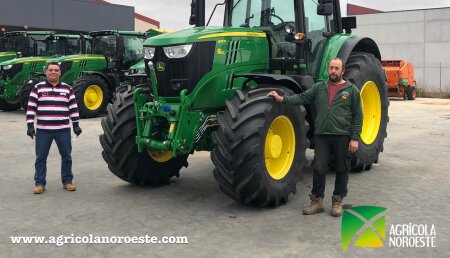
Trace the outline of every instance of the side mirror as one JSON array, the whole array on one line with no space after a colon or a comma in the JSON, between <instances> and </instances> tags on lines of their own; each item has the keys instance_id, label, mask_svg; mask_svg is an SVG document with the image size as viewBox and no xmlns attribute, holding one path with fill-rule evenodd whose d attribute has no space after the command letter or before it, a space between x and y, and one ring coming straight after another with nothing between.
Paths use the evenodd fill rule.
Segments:
<instances>
[{"instance_id":1,"label":"side mirror","mask_svg":"<svg viewBox=\"0 0 450 258\"><path fill-rule=\"evenodd\" d=\"M195 25L196 19L196 0L192 0L191 7L191 14L189 20L189 24L191 25Z\"/></svg>"},{"instance_id":2,"label":"side mirror","mask_svg":"<svg viewBox=\"0 0 450 258\"><path fill-rule=\"evenodd\" d=\"M205 26L205 0L192 0L191 7L191 15L189 19L189 24L191 25L195 25L195 27L200 27Z\"/></svg>"},{"instance_id":3,"label":"side mirror","mask_svg":"<svg viewBox=\"0 0 450 258\"><path fill-rule=\"evenodd\" d=\"M333 4L331 3L326 3L324 4L319 4L317 7L317 14L323 16L331 16L333 13Z\"/></svg>"},{"instance_id":4,"label":"side mirror","mask_svg":"<svg viewBox=\"0 0 450 258\"><path fill-rule=\"evenodd\" d=\"M343 17L341 18L342 22L342 26L346 33L348 34L352 32L352 29L357 28L356 18L355 16L352 16L348 17Z\"/></svg>"}]
</instances>

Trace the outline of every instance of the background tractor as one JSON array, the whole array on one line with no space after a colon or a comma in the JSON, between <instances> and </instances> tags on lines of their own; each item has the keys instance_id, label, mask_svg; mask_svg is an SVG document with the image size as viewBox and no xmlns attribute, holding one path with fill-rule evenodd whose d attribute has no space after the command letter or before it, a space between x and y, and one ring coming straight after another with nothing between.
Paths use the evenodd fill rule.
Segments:
<instances>
[{"instance_id":1,"label":"background tractor","mask_svg":"<svg viewBox=\"0 0 450 258\"><path fill-rule=\"evenodd\" d=\"M55 34L51 33L42 34L43 38L41 39L35 35L29 36L33 44L29 45L26 43L28 47L23 48L23 53L31 53L35 56L16 58L6 61L0 63L0 110L10 111L19 109L21 106L26 108L29 92L25 93L21 88L25 81L29 78L31 73L41 72L46 61L53 56L60 55L65 55L83 52L86 46L83 36L77 35Z\"/></svg>"},{"instance_id":2,"label":"background tractor","mask_svg":"<svg viewBox=\"0 0 450 258\"><path fill-rule=\"evenodd\" d=\"M130 31L107 30L103 31L90 32L92 45L89 54L73 55L63 56L47 60L47 62L56 62L61 63L61 71L62 69L61 81L72 85L77 100L80 116L84 118L96 117L105 110L106 106L110 101L113 93L127 77L130 67L143 59L144 55L143 50L143 42L148 37L147 33L134 32ZM30 92L33 86L44 78L39 78L39 75L35 75L23 85L24 92Z\"/></svg>"},{"instance_id":3,"label":"background tractor","mask_svg":"<svg viewBox=\"0 0 450 258\"><path fill-rule=\"evenodd\" d=\"M345 77L360 89L363 104L364 120L359 150L352 158L353 171L367 170L376 162L383 147L388 119L388 100L385 74L380 64L381 56L377 45L371 38L352 36L351 29L356 27L356 19L352 17L341 18L338 0L315 1L308 0L225 0L224 27L205 27L205 0L193 0L190 24L196 24L195 28L149 38L144 44L146 69L151 79L151 88L142 88L116 94L113 104L108 107L108 116L102 119L103 134L99 137L103 148L102 155L110 170L121 179L138 185L167 183L172 176L178 176L181 168L188 165L186 158L195 151L211 151L211 158L214 164L214 176L221 189L227 196L246 204L260 206L276 206L287 201L290 193L296 193L296 185L307 162L305 152L308 147L314 148L314 128L315 106L287 106L266 96L272 89L283 95L303 92L311 87L316 81L327 80L327 64L334 57L341 57L346 64Z\"/></svg>"},{"instance_id":4,"label":"background tractor","mask_svg":"<svg viewBox=\"0 0 450 258\"><path fill-rule=\"evenodd\" d=\"M12 59L19 57L25 57L34 56L38 55L38 51L45 45L44 40L47 36L54 34L54 31L15 31L11 32L3 32L0 42L1 47L0 48L0 62L6 61Z\"/></svg>"}]
</instances>

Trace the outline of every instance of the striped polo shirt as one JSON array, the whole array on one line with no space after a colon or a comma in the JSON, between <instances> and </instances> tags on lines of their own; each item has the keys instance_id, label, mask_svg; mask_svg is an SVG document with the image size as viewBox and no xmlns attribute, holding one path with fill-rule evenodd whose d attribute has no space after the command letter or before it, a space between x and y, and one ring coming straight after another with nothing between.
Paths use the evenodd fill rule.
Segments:
<instances>
[{"instance_id":1,"label":"striped polo shirt","mask_svg":"<svg viewBox=\"0 0 450 258\"><path fill-rule=\"evenodd\" d=\"M69 119L72 120L73 126L78 125L79 121L79 112L74 94L71 88L68 84L61 82L55 86L54 86L47 81L36 84L33 88L30 94L28 102L28 107L26 117L27 124L33 124L36 116L37 122L37 129L53 130L54 131L65 130L70 128Z\"/></svg>"}]
</instances>

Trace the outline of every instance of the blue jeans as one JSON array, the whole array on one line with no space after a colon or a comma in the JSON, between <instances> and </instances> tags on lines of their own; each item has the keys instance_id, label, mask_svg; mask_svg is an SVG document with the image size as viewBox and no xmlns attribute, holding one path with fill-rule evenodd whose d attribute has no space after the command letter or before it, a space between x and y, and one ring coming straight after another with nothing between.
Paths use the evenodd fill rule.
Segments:
<instances>
[{"instance_id":1,"label":"blue jeans","mask_svg":"<svg viewBox=\"0 0 450 258\"><path fill-rule=\"evenodd\" d=\"M61 167L61 179L63 184L72 183L73 176L72 171L72 165L71 150L72 152L70 129L54 132L46 130L41 130L37 129L36 138L35 150L36 154L35 169L35 174L34 178L35 182L35 185L46 185L46 177L47 169L46 167L48 154L53 141L55 140L62 160Z\"/></svg>"}]
</instances>

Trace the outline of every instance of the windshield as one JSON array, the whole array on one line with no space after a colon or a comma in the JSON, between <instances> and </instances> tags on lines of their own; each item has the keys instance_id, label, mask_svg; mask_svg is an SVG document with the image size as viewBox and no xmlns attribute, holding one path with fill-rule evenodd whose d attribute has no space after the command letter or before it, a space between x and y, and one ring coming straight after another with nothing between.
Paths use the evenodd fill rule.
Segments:
<instances>
[{"instance_id":1,"label":"windshield","mask_svg":"<svg viewBox=\"0 0 450 258\"><path fill-rule=\"evenodd\" d=\"M281 25L284 23L288 22L295 23L295 16L294 1L290 0L270 0L272 1L264 0L232 0L231 21L231 26L240 27L249 27L272 26Z\"/></svg>"},{"instance_id":2,"label":"windshield","mask_svg":"<svg viewBox=\"0 0 450 258\"><path fill-rule=\"evenodd\" d=\"M37 52L33 55L38 56L47 56L47 50L46 52L47 47L47 44L45 38L48 36L42 35L35 35L31 36L28 36L31 38L29 48L33 49L34 48L34 44L36 44L36 48Z\"/></svg>"},{"instance_id":3,"label":"windshield","mask_svg":"<svg viewBox=\"0 0 450 258\"><path fill-rule=\"evenodd\" d=\"M5 43L6 39L4 37L0 37L0 52L4 52Z\"/></svg>"},{"instance_id":4,"label":"windshield","mask_svg":"<svg viewBox=\"0 0 450 258\"><path fill-rule=\"evenodd\" d=\"M42 55L50 56L59 55L63 55L78 54L78 44L76 39L68 39L64 37L60 37L57 39L52 39L54 40L48 39L46 41L46 48L45 53L42 53Z\"/></svg>"},{"instance_id":5,"label":"windshield","mask_svg":"<svg viewBox=\"0 0 450 258\"><path fill-rule=\"evenodd\" d=\"M123 36L125 50L124 57L124 68L126 69L140 60L144 58L143 48L144 38L139 38L135 36Z\"/></svg>"},{"instance_id":6,"label":"windshield","mask_svg":"<svg viewBox=\"0 0 450 258\"><path fill-rule=\"evenodd\" d=\"M27 49L26 43L27 39L25 36L21 35L17 35L15 36L7 36L5 39L5 52L26 52L26 47Z\"/></svg>"},{"instance_id":7,"label":"windshield","mask_svg":"<svg viewBox=\"0 0 450 258\"><path fill-rule=\"evenodd\" d=\"M98 36L93 38L92 45L92 53L102 55L109 56L111 57L115 55L116 51L116 47L117 41L116 42L117 36L115 35L107 35L105 36Z\"/></svg>"}]
</instances>

